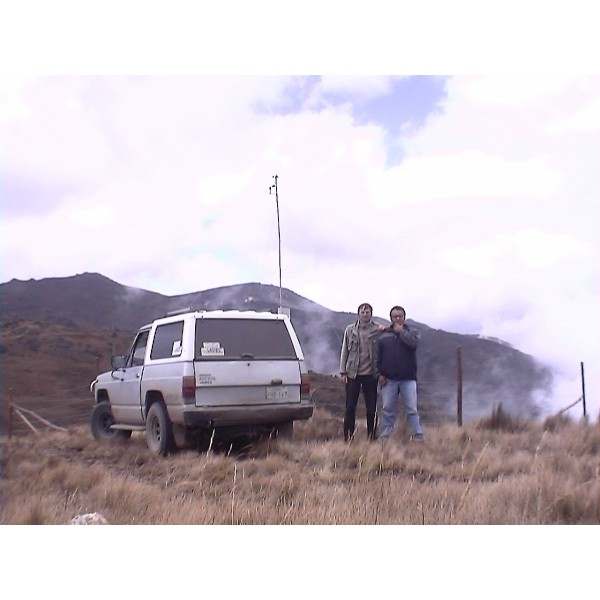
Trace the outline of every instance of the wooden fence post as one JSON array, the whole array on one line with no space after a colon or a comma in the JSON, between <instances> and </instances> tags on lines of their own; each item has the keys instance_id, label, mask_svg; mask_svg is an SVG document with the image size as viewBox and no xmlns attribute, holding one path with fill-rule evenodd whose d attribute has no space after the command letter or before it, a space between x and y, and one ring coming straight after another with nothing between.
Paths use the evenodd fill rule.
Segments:
<instances>
[{"instance_id":1,"label":"wooden fence post","mask_svg":"<svg viewBox=\"0 0 600 600\"><path fill-rule=\"evenodd\" d=\"M462 367L462 349L459 345L457 348L457 423L459 427L462 427L463 422L462 405L462 388L463 384Z\"/></svg>"},{"instance_id":2,"label":"wooden fence post","mask_svg":"<svg viewBox=\"0 0 600 600\"><path fill-rule=\"evenodd\" d=\"M8 436L10 440L12 436L12 428L13 406L13 389L9 387L8 400Z\"/></svg>"},{"instance_id":3,"label":"wooden fence post","mask_svg":"<svg viewBox=\"0 0 600 600\"><path fill-rule=\"evenodd\" d=\"M583 416L586 417L586 407L585 386L585 380L584 367L584 363L582 362L580 363L581 369L582 393L583 411Z\"/></svg>"}]
</instances>

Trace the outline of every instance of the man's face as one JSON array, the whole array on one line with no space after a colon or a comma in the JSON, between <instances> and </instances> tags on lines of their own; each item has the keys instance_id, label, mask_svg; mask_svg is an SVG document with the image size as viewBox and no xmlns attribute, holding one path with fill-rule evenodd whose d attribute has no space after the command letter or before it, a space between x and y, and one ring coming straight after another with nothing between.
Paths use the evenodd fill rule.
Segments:
<instances>
[{"instance_id":1,"label":"man's face","mask_svg":"<svg viewBox=\"0 0 600 600\"><path fill-rule=\"evenodd\" d=\"M391 313L391 318L393 325L403 325L405 320L405 316L403 312L404 311L397 310L393 310Z\"/></svg>"},{"instance_id":2,"label":"man's face","mask_svg":"<svg viewBox=\"0 0 600 600\"><path fill-rule=\"evenodd\" d=\"M372 314L371 310L367 307L362 307L359 312L359 318L361 322L366 323L370 321L372 316Z\"/></svg>"}]
</instances>

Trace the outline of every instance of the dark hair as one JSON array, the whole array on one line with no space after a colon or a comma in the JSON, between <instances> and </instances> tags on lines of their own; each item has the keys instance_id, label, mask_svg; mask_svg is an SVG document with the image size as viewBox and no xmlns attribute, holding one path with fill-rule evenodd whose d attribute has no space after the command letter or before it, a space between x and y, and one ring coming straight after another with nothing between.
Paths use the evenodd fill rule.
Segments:
<instances>
[{"instance_id":1,"label":"dark hair","mask_svg":"<svg viewBox=\"0 0 600 600\"><path fill-rule=\"evenodd\" d=\"M392 318L391 313L394 311L402 311L405 319L406 317L406 312L404 308L400 306L393 306L390 310L390 321Z\"/></svg>"},{"instance_id":2,"label":"dark hair","mask_svg":"<svg viewBox=\"0 0 600 600\"><path fill-rule=\"evenodd\" d=\"M364 308L368 308L372 314L373 310L372 306L368 303L363 303L359 305L357 312L357 314Z\"/></svg>"}]
</instances>

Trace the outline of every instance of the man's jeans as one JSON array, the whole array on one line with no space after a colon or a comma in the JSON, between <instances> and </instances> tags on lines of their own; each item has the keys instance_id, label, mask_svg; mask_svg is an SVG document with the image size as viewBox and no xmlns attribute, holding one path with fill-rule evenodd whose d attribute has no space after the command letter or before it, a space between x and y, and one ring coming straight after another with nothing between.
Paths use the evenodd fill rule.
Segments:
<instances>
[{"instance_id":1,"label":"man's jeans","mask_svg":"<svg viewBox=\"0 0 600 600\"><path fill-rule=\"evenodd\" d=\"M388 379L386 384L381 387L382 399L382 406L381 425L379 437L385 437L391 435L395 425L397 410L398 396L400 395L403 399L407 421L415 436L421 437L423 434L417 409L417 385L415 380L406 380L400 381Z\"/></svg>"},{"instance_id":2,"label":"man's jeans","mask_svg":"<svg viewBox=\"0 0 600 600\"><path fill-rule=\"evenodd\" d=\"M364 395L366 410L367 430L369 439L374 439L376 423L377 385L377 379L372 375L360 375L353 379L348 378L346 386L346 407L344 421L344 439L347 441L353 437L355 429L356 410L361 387Z\"/></svg>"}]
</instances>

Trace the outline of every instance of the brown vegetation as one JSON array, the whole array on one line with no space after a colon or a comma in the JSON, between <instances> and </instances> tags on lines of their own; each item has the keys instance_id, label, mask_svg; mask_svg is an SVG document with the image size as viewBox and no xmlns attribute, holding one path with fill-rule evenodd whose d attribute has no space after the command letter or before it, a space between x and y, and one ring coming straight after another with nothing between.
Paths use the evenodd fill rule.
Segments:
<instances>
[{"instance_id":1,"label":"brown vegetation","mask_svg":"<svg viewBox=\"0 0 600 600\"><path fill-rule=\"evenodd\" d=\"M47 431L2 438L2 524L64 524L80 513L99 512L113 524L600 524L600 438L598 425L561 420L549 423L513 422L504 414L460 428L453 424L430 425L426 444L411 444L403 425L386 445L366 442L366 431L360 430L350 445L340 440L341 418L321 407L311 421L296 423L295 441L247 440L247 446L221 446L208 453L182 451L162 459L149 454L143 435L135 432L129 442L122 445L100 444L93 439L87 425L77 425L64 432Z\"/></svg>"},{"instance_id":2,"label":"brown vegetation","mask_svg":"<svg viewBox=\"0 0 600 600\"><path fill-rule=\"evenodd\" d=\"M343 387L338 377L310 374L317 410L312 420L296 424L294 442L252 441L248 448L220 447L206 455L187 450L162 459L150 455L142 434L134 433L130 442L120 447L95 443L88 425L93 399L87 386L99 370L108 368L108 357L115 350L124 352L131 337L129 333L82 330L59 324L50 329L37 322L18 320L3 323L2 364L3 433L0 472L0 524L63 524L79 514L99 511L113 524L523 524L600 523L599 426L558 416L541 422L516 420L497 406L489 417L460 428L453 423L442 423L425 409L422 418L429 438L424 446L408 444L408 432L401 427L388 445L367 444L364 428L364 405L359 404L358 418L362 428L351 445L342 443ZM55 432L32 418L40 433L34 434L21 419L15 417L11 440L7 435L8 399L69 431Z\"/></svg>"}]
</instances>

